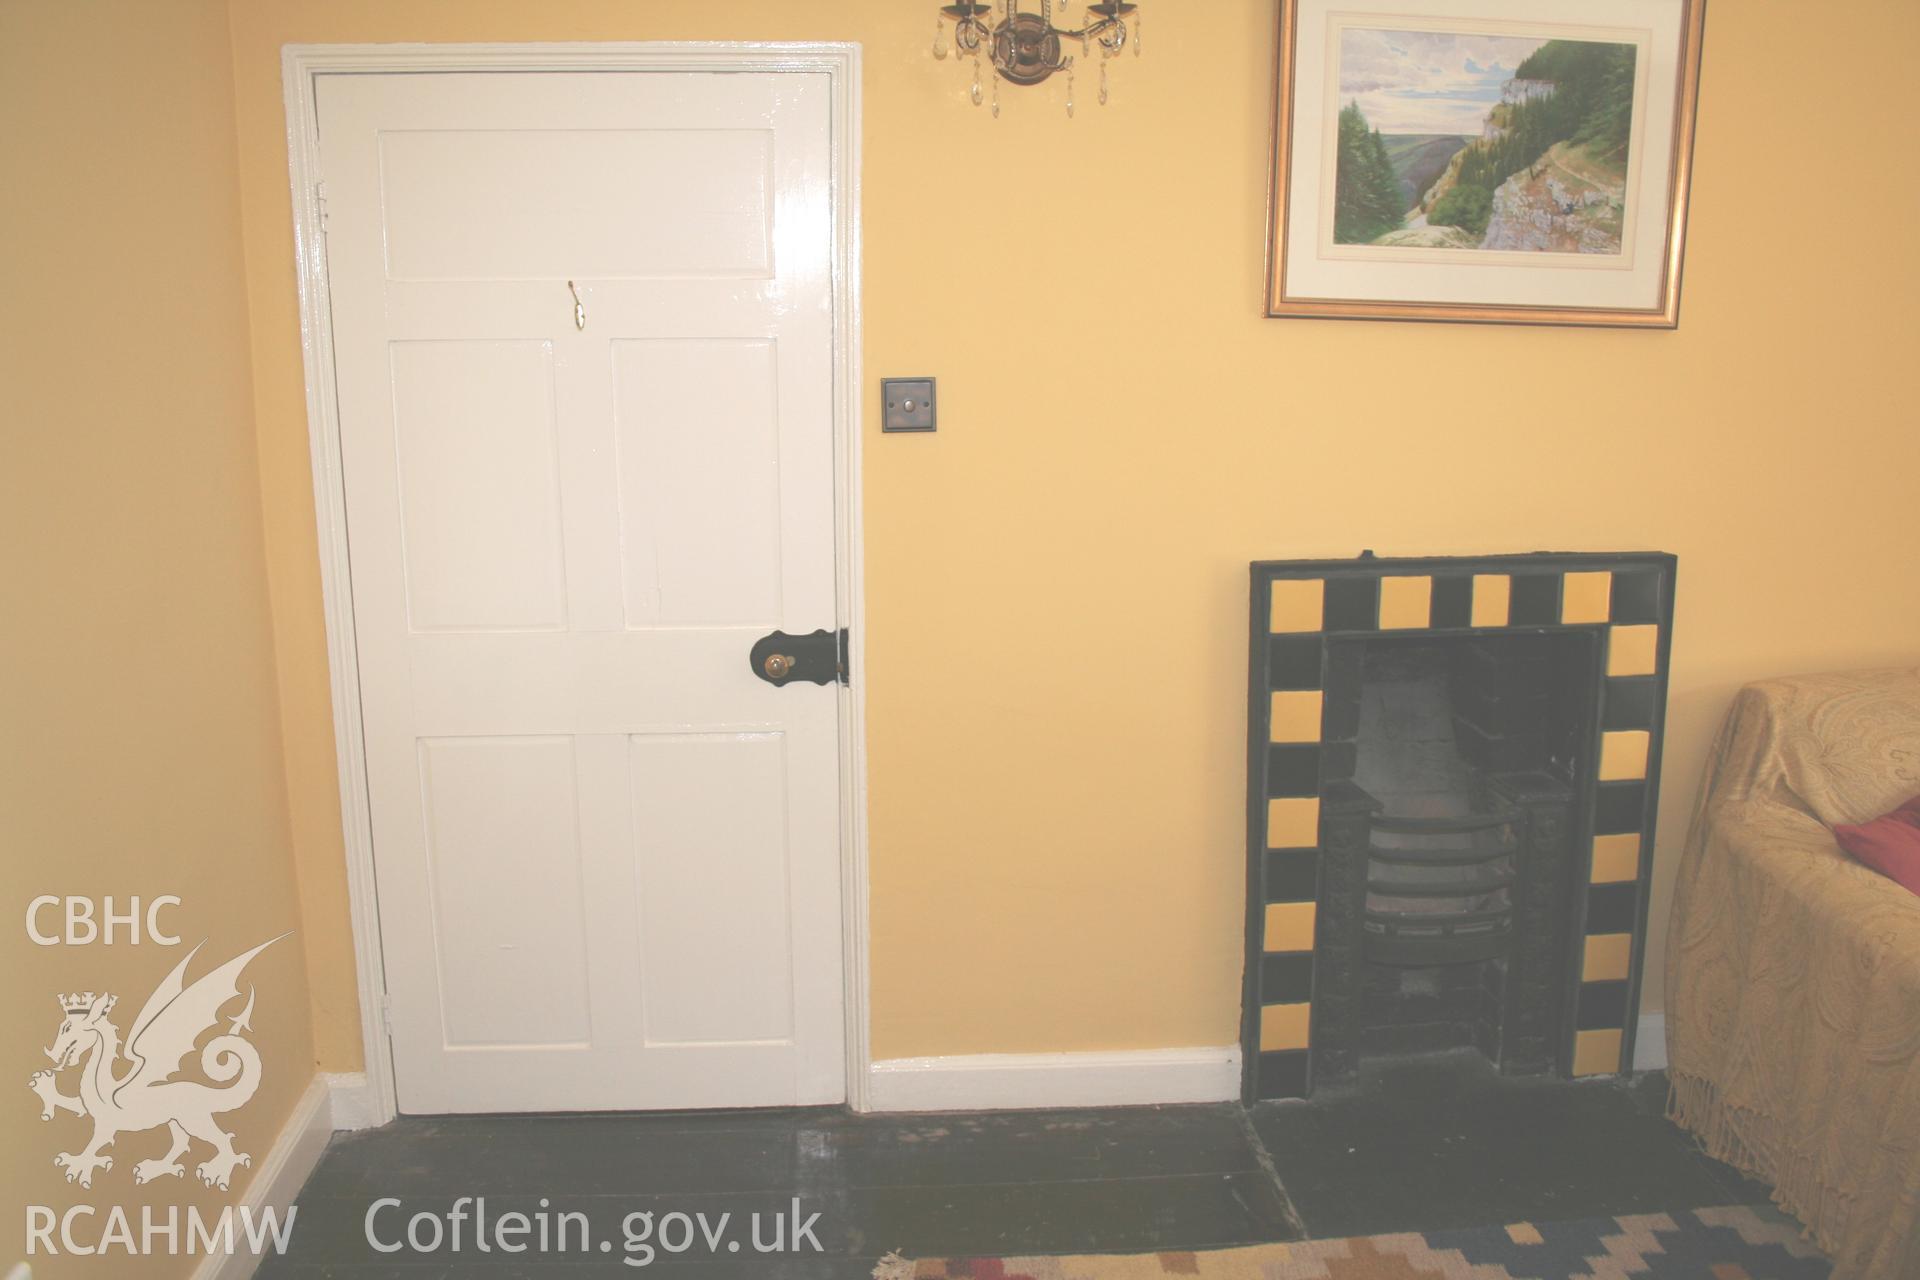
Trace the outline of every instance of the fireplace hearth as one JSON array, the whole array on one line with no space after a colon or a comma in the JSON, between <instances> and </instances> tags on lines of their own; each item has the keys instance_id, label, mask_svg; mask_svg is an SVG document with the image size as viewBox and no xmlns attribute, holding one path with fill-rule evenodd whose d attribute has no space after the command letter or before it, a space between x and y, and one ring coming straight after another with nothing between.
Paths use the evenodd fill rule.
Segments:
<instances>
[{"instance_id":1,"label":"fireplace hearth","mask_svg":"<svg viewBox=\"0 0 1920 1280\"><path fill-rule=\"evenodd\" d=\"M1536 555L1468 560L1268 562L1253 565L1254 636L1250 709L1249 924L1245 1041L1246 1097L1295 1097L1355 1079L1366 1057L1476 1048L1506 1074L1601 1074L1630 1061L1648 872L1641 839L1652 826L1674 561L1665 555Z\"/></svg>"}]
</instances>

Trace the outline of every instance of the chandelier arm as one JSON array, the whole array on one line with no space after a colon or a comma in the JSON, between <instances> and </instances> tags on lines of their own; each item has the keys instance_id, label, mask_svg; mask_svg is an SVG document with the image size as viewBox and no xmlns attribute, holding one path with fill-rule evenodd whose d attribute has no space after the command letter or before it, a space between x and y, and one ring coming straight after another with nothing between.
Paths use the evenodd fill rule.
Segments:
<instances>
[{"instance_id":1,"label":"chandelier arm","mask_svg":"<svg viewBox=\"0 0 1920 1280\"><path fill-rule=\"evenodd\" d=\"M1065 70L1070 70L1075 64L1074 58L1070 55L1063 55L1059 61L1047 65L1048 74ZM988 59L996 72L1004 72L1006 68L1005 64L996 56ZM1010 77L1006 77L1013 83L1020 83L1014 80Z\"/></svg>"},{"instance_id":2,"label":"chandelier arm","mask_svg":"<svg viewBox=\"0 0 1920 1280\"><path fill-rule=\"evenodd\" d=\"M1050 28L1051 34L1065 38L1076 39L1097 38L1113 27L1121 24L1121 20L1113 18L1106 18L1078 30L1059 28Z\"/></svg>"}]
</instances>

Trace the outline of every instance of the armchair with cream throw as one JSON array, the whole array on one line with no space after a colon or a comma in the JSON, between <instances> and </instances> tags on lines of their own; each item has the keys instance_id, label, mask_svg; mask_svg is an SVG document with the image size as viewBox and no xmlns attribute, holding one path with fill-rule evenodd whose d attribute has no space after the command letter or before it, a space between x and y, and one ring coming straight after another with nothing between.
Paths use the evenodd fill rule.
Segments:
<instances>
[{"instance_id":1,"label":"armchair with cream throw","mask_svg":"<svg viewBox=\"0 0 1920 1280\"><path fill-rule=\"evenodd\" d=\"M1920 897L1846 856L1829 833L1830 824L1875 818L1920 793L1920 669L1782 679L1742 690L1715 744L1679 872L1669 946L1666 1002L1673 1117L1715 1156L1773 1184L1778 1203L1801 1219L1836 1262L1835 1280L1920 1279Z\"/></svg>"}]
</instances>

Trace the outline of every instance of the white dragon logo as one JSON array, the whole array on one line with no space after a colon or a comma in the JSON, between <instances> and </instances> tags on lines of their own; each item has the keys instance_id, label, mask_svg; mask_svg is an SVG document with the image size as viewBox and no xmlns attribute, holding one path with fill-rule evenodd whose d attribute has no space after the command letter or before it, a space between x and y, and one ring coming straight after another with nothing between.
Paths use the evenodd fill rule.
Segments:
<instances>
[{"instance_id":1,"label":"white dragon logo","mask_svg":"<svg viewBox=\"0 0 1920 1280\"><path fill-rule=\"evenodd\" d=\"M107 1018L118 1000L112 994L87 992L59 998L65 1016L52 1047L44 1051L56 1066L33 1074L28 1085L43 1101L42 1120L51 1120L57 1110L93 1118L92 1138L82 1151L54 1157L68 1181L90 1188L95 1170L112 1170L113 1158L101 1154L120 1134L167 1126L172 1146L162 1158L138 1161L133 1180L140 1185L165 1176L184 1176L181 1159L195 1139L211 1145L215 1153L195 1170L202 1184L226 1190L235 1167L251 1165L251 1156L235 1151L232 1138L212 1118L244 1106L253 1096L262 1077L258 1050L239 1033L250 1030L255 995L249 987L245 1008L231 1020L229 1031L209 1040L198 1056L203 1073L223 1088L175 1078L203 1033L217 1025L221 1008L239 995L238 978L245 965L284 934L259 945L185 987L184 971L205 942L194 948L155 989L132 1024L123 1055L132 1065L121 1075L114 1072L122 1053L119 1030ZM78 1095L59 1093L55 1073L81 1064Z\"/></svg>"}]
</instances>

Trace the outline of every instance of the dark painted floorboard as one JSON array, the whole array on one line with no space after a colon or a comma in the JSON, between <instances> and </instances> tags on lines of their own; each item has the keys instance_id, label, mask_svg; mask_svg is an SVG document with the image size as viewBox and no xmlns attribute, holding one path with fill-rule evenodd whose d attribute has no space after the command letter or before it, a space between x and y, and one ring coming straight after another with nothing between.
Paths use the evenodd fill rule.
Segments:
<instances>
[{"instance_id":1,"label":"dark painted floorboard","mask_svg":"<svg viewBox=\"0 0 1920 1280\"><path fill-rule=\"evenodd\" d=\"M1628 1082L1503 1080L1472 1052L1401 1062L1369 1073L1359 1087L1339 1096L1319 1095L1310 1103L1259 1104L1251 1119L1311 1237L1320 1238L1592 1217L1750 1202L1766 1203L1768 1190L1698 1152L1689 1138L1665 1120L1666 1078L1657 1072Z\"/></svg>"},{"instance_id":2,"label":"dark painted floorboard","mask_svg":"<svg viewBox=\"0 0 1920 1280\"><path fill-rule=\"evenodd\" d=\"M437 1280L660 1275L698 1280L835 1280L867 1276L881 1253L927 1256L1184 1250L1260 1242L1614 1214L1766 1199L1765 1190L1700 1155L1662 1116L1664 1077L1624 1084L1501 1081L1477 1061L1446 1057L1373 1073L1356 1090L1303 1103L870 1117L829 1110L606 1116L406 1118L378 1131L337 1135L300 1198L292 1252L261 1267L261 1280ZM375 1218L382 1241L401 1240L410 1214L445 1214L460 1196L486 1198L487 1215L581 1212L589 1223L588 1244L516 1255L474 1252L470 1222L463 1251L377 1253L364 1231L368 1209L383 1196L403 1201ZM764 1244L777 1220L791 1230L796 1199L821 1249L765 1256L753 1250L755 1213ZM704 1215L718 1233L679 1252L660 1248L668 1214ZM652 1235L630 1242L634 1213L652 1214ZM622 1256L643 1257L656 1250L646 1268L623 1265Z\"/></svg>"}]
</instances>

